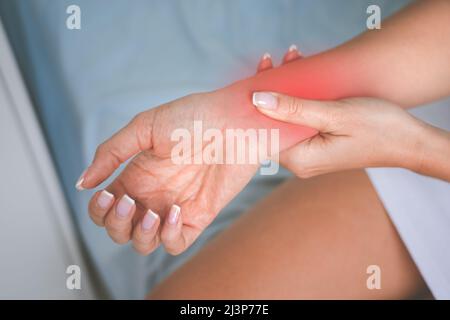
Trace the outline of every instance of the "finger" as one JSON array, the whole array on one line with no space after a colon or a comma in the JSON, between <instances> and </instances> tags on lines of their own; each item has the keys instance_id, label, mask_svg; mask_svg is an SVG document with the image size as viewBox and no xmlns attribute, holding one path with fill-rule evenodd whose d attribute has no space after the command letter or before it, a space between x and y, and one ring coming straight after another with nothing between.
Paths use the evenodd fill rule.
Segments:
<instances>
[{"instance_id":1,"label":"finger","mask_svg":"<svg viewBox=\"0 0 450 320\"><path fill-rule=\"evenodd\" d=\"M187 248L187 244L182 231L182 222L181 209L178 205L173 205L170 210L168 215L164 222L161 232L161 240L167 252L171 254L176 255L182 252Z\"/></svg>"},{"instance_id":2,"label":"finger","mask_svg":"<svg viewBox=\"0 0 450 320\"><path fill-rule=\"evenodd\" d=\"M257 69L257 73L259 73L267 70L273 68L273 64L271 56L269 53L265 53L262 57L258 65Z\"/></svg>"},{"instance_id":3,"label":"finger","mask_svg":"<svg viewBox=\"0 0 450 320\"><path fill-rule=\"evenodd\" d=\"M295 44L292 44L284 56L282 62L282 64L284 64L300 59L304 57L302 55Z\"/></svg>"},{"instance_id":4,"label":"finger","mask_svg":"<svg viewBox=\"0 0 450 320\"><path fill-rule=\"evenodd\" d=\"M275 119L287 122L311 127L323 132L327 132L333 129L334 121L339 113L338 102L328 101L309 100L268 92L255 92L253 95L253 103L259 111L268 116Z\"/></svg>"},{"instance_id":5,"label":"finger","mask_svg":"<svg viewBox=\"0 0 450 320\"><path fill-rule=\"evenodd\" d=\"M108 213L105 219L105 226L109 236L111 237L113 241L119 244L123 244L128 242L130 240L133 227L132 219L134 214L136 210L136 205L134 200L125 194Z\"/></svg>"},{"instance_id":6,"label":"finger","mask_svg":"<svg viewBox=\"0 0 450 320\"><path fill-rule=\"evenodd\" d=\"M158 247L160 242L158 234L158 228L160 223L160 219L158 215L149 209L144 216L141 221L135 226L132 237L133 246L137 252L143 255L147 255L154 251Z\"/></svg>"},{"instance_id":7,"label":"finger","mask_svg":"<svg viewBox=\"0 0 450 320\"><path fill-rule=\"evenodd\" d=\"M92 164L83 173L76 184L76 188L80 190L92 188L98 185L111 175L119 166L119 165L127 160L141 151L146 150L151 148L151 127L153 123L154 114L150 111L138 115L123 128L107 140L98 146Z\"/></svg>"},{"instance_id":8,"label":"finger","mask_svg":"<svg viewBox=\"0 0 450 320\"><path fill-rule=\"evenodd\" d=\"M114 202L114 195L106 190L97 191L91 199L88 206L89 214L94 223L100 226L104 226L104 220L107 213L111 208Z\"/></svg>"}]
</instances>

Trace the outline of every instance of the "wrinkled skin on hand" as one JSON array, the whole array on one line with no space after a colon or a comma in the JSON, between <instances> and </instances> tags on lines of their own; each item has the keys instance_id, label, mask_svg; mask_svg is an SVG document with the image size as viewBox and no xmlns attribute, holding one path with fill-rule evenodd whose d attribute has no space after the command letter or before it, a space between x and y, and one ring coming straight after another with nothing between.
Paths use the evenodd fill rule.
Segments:
<instances>
[{"instance_id":1,"label":"wrinkled skin on hand","mask_svg":"<svg viewBox=\"0 0 450 320\"><path fill-rule=\"evenodd\" d=\"M185 250L211 222L222 208L246 185L258 169L258 165L252 164L229 165L225 164L175 164L171 158L171 150L178 141L171 141L171 134L177 128L187 128L192 132L194 120L201 120L205 129L210 128L226 128L229 119L217 116L217 109L223 109L223 104L226 100L216 94L207 93L191 95L137 115L130 123L128 129L118 135L129 135L121 140L136 144L141 151L131 160L120 174L106 189L119 200L124 193L137 201L132 225L122 230L123 235L114 239L121 244L133 237L133 226L137 224L148 209L152 209L164 221L172 203L181 207L182 228L180 233L172 237L165 246L170 253L177 254ZM115 168L127 158L120 152L121 146L107 142L99 147L93 164L89 170L92 175L85 177L85 186L97 184L94 173L104 170L106 161L113 161L112 167ZM161 229L157 234L151 250L155 249L161 241ZM97 223L101 225L105 220L104 216L102 221L97 218ZM104 176L110 172L104 174L97 173L96 176Z\"/></svg>"}]
</instances>

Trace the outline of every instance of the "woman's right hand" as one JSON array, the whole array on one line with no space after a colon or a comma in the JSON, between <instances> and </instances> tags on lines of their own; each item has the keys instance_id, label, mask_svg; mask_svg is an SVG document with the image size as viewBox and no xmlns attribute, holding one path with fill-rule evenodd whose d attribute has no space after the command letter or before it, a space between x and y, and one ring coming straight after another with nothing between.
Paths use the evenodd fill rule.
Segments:
<instances>
[{"instance_id":1,"label":"woman's right hand","mask_svg":"<svg viewBox=\"0 0 450 320\"><path fill-rule=\"evenodd\" d=\"M172 141L171 136L175 129L186 129L194 137L193 126L194 120L202 122L204 131L208 128L226 128L229 121L226 117L220 117L220 111L225 109L227 101L220 91L190 95L139 114L125 127L98 147L93 162L77 183L77 188L81 190L95 187L106 179L124 162L133 157L116 179L103 190L96 192L89 203L89 213L93 221L98 225L106 228L109 235L116 243L123 244L131 240L136 250L145 255L150 253L162 244L169 253L178 254L187 249L216 216L219 212L237 193L241 191L258 169L258 164L239 164L234 165L195 163L188 164L178 163L172 159L172 149L179 141ZM202 152L208 143L201 140L199 151L189 144L194 158L196 151Z\"/></svg>"}]
</instances>

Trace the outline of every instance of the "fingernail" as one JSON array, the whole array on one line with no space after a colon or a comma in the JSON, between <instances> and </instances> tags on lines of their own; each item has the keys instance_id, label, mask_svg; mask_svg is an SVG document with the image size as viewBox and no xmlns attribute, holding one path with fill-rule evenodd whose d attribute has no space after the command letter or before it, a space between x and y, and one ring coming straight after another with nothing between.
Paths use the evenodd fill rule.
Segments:
<instances>
[{"instance_id":1,"label":"fingernail","mask_svg":"<svg viewBox=\"0 0 450 320\"><path fill-rule=\"evenodd\" d=\"M97 200L97 203L100 208L105 209L109 208L114 197L115 196L106 190L103 190L100 194Z\"/></svg>"},{"instance_id":2,"label":"fingernail","mask_svg":"<svg viewBox=\"0 0 450 320\"><path fill-rule=\"evenodd\" d=\"M270 54L266 52L267 53L264 53L263 57L262 55L262 60L271 59L271 55Z\"/></svg>"},{"instance_id":3,"label":"fingernail","mask_svg":"<svg viewBox=\"0 0 450 320\"><path fill-rule=\"evenodd\" d=\"M294 44L292 44L289 48L288 50L289 52L298 51L298 49L296 45Z\"/></svg>"},{"instance_id":4,"label":"fingernail","mask_svg":"<svg viewBox=\"0 0 450 320\"><path fill-rule=\"evenodd\" d=\"M75 186L77 190L84 190L84 189L82 185L84 181L84 177L87 171L87 169L85 169L77 181Z\"/></svg>"},{"instance_id":5,"label":"fingernail","mask_svg":"<svg viewBox=\"0 0 450 320\"><path fill-rule=\"evenodd\" d=\"M265 109L269 109L273 110L277 109L278 101L277 97L270 93L264 92L255 92L254 91L252 101L253 99L253 104L257 107Z\"/></svg>"},{"instance_id":6,"label":"fingernail","mask_svg":"<svg viewBox=\"0 0 450 320\"><path fill-rule=\"evenodd\" d=\"M171 208L169 214L168 220L170 224L176 224L178 220L181 208L178 206L174 204Z\"/></svg>"},{"instance_id":7,"label":"fingernail","mask_svg":"<svg viewBox=\"0 0 450 320\"><path fill-rule=\"evenodd\" d=\"M135 203L135 201L127 195L125 194L121 199L118 204L116 209L116 213L118 217L123 218L127 218L130 213L132 208Z\"/></svg>"},{"instance_id":8,"label":"fingernail","mask_svg":"<svg viewBox=\"0 0 450 320\"><path fill-rule=\"evenodd\" d=\"M158 217L159 216L155 213L150 209L149 209L145 215L142 222L142 227L144 231L146 231L150 230L155 223Z\"/></svg>"}]
</instances>

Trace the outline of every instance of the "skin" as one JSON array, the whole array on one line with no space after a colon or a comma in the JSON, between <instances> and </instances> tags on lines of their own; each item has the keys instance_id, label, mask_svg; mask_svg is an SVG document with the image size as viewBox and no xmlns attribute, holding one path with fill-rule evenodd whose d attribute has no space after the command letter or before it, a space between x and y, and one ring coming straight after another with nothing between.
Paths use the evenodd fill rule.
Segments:
<instances>
[{"instance_id":1,"label":"skin","mask_svg":"<svg viewBox=\"0 0 450 320\"><path fill-rule=\"evenodd\" d=\"M211 241L196 255L155 288L147 298L154 299L402 299L416 297L426 290L423 281L378 198L366 174L361 170L319 176L306 180L293 179L277 188L273 193L246 212L231 226ZM365 282L369 276L366 272L368 266L376 264L381 268L381 290L368 290Z\"/></svg>"},{"instance_id":2,"label":"skin","mask_svg":"<svg viewBox=\"0 0 450 320\"><path fill-rule=\"evenodd\" d=\"M358 168L377 167L403 167L425 175L432 176L450 181L450 136L449 132L432 126L414 117L399 107L389 102L378 99L368 98L353 98L336 101L314 101L270 93L266 93L275 98L276 103L275 109L260 108L261 113L278 120L309 126L318 130L320 134L312 137L296 145L283 153L281 160L286 167L298 176L304 178L326 173Z\"/></svg>"},{"instance_id":3,"label":"skin","mask_svg":"<svg viewBox=\"0 0 450 320\"><path fill-rule=\"evenodd\" d=\"M218 213L245 185L257 170L255 165L225 166L221 165L177 166L170 162L170 150L173 145L169 138L172 129L192 126L192 120L201 119L209 127L224 128L233 127L282 128L282 149L287 150L297 142L314 136L317 130L281 125L262 115L251 104L251 92L267 90L313 99L339 99L349 96L365 96L384 97L404 107L408 107L435 99L448 93L450 63L448 59L450 48L448 41L450 6L447 1L419 2L385 23L382 30L376 33L367 33L342 46L311 58L299 59L281 67L268 70L255 76L214 92L189 96L139 115L124 129L100 146L92 164L84 175L80 187L93 188L104 180L123 162L137 154L112 184L106 188L114 197L107 209L101 208L96 203L98 192L92 199L89 207L90 215L97 224L105 226L115 242L124 243L132 239L137 250L143 254L151 253L161 242L171 254L177 254L185 250ZM115 209L119 200L126 193L136 200L127 219L116 219ZM138 230L142 217L149 207L160 215L153 229L144 236ZM167 224L167 213L173 202L181 206L181 217L175 225ZM405 269L408 263L394 263L399 269ZM342 203L342 210L347 211L352 204ZM383 232L381 227L371 231L373 235ZM394 246L398 245L398 240L386 242ZM321 229L321 224L314 224L313 230ZM432 52L434 59L424 59ZM289 255L292 250L285 250L282 254ZM421 277L413 277L416 285ZM360 234L355 232L354 243ZM329 212L330 208L323 208L323 212ZM332 202L322 197L322 202ZM362 252L354 251L355 257ZM394 71L385 74L386 69ZM295 225L304 222L296 220ZM395 59L400 53L401 59ZM378 80L383 75L383 81Z\"/></svg>"},{"instance_id":4,"label":"skin","mask_svg":"<svg viewBox=\"0 0 450 320\"><path fill-rule=\"evenodd\" d=\"M344 173L330 174L304 181L293 179L277 188L271 195L255 205L234 224L209 243L195 256L156 287L146 298L159 300L164 299L387 299L432 298L420 274L398 235L364 171L351 170ZM278 110L260 109L263 113L276 119L310 126L318 129L321 133L285 151L283 158L297 176L311 176L377 162L406 165L417 158L417 154L404 154L405 150L415 150L416 138L422 136L438 140L447 134L420 121L393 104L375 99L360 98L337 102L310 101L277 94ZM368 290L366 284L367 278L366 267L376 262L383 274L381 290ZM395 148L368 154L376 159L352 151L365 149L372 144ZM264 55L258 66L258 73L273 68L272 60ZM283 64L302 58L297 50L289 50L283 58ZM351 117L351 121L344 122L342 116L330 116L330 108ZM385 118L390 119L396 130L389 130ZM389 145L380 143L380 136L389 141ZM384 115L381 122L377 120L380 114ZM426 148L432 150L435 146Z\"/></svg>"}]
</instances>

